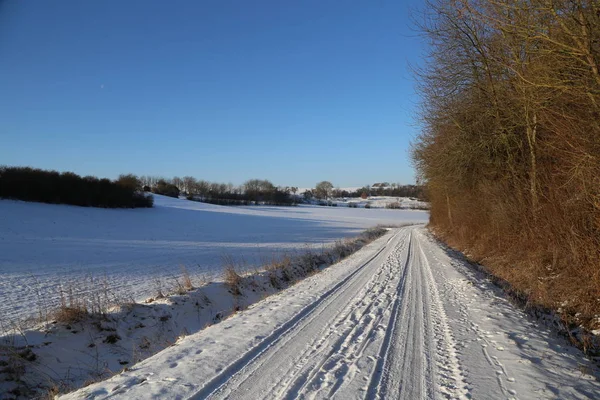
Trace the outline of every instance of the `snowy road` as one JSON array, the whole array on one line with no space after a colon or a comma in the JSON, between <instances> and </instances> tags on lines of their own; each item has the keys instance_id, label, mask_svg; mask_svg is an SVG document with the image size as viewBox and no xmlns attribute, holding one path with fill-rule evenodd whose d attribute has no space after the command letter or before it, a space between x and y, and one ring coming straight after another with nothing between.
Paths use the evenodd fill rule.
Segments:
<instances>
[{"instance_id":1,"label":"snowy road","mask_svg":"<svg viewBox=\"0 0 600 400\"><path fill-rule=\"evenodd\" d=\"M181 342L108 381L96 384L71 395L75 398L143 398L160 397L232 399L353 399L427 399L450 398L499 399L514 398L600 398L599 372L579 353L516 310L484 279L450 256L426 235L422 228L407 227L396 230L343 262L316 276L309 278L279 295L274 296L227 320Z\"/></svg>"},{"instance_id":2,"label":"snowy road","mask_svg":"<svg viewBox=\"0 0 600 400\"><path fill-rule=\"evenodd\" d=\"M330 398L337 395L341 398L351 398L362 392L369 397L432 398L438 387L435 364L438 359L451 370L457 365L451 358L454 350L450 336L441 335L436 343L434 331L447 332L438 297L428 289L434 286L429 268L422 258L419 244L410 231L406 230L399 233L371 260L362 266L331 292L314 304L311 310L281 334L274 335L269 347L245 365L235 366L221 374L228 380L219 377L193 398L203 398L210 394L216 398ZM460 375L442 384L454 394L460 383L455 380Z\"/></svg>"}]
</instances>

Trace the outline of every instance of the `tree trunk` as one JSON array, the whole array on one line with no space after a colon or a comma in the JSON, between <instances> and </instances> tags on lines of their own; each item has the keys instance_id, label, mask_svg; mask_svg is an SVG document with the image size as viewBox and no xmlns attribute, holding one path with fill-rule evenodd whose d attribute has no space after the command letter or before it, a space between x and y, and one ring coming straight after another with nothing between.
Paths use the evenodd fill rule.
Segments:
<instances>
[{"instance_id":1,"label":"tree trunk","mask_svg":"<svg viewBox=\"0 0 600 400\"><path fill-rule=\"evenodd\" d=\"M537 129L537 116L535 111L531 117L529 107L526 107L526 119L527 123L526 132L529 150L530 167L529 170L529 187L532 210L532 213L535 218L538 206L537 177L536 141Z\"/></svg>"},{"instance_id":2,"label":"tree trunk","mask_svg":"<svg viewBox=\"0 0 600 400\"><path fill-rule=\"evenodd\" d=\"M447 211L449 223L451 228L453 229L454 226L453 223L451 210L449 196L447 190L446 191L446 195Z\"/></svg>"}]
</instances>

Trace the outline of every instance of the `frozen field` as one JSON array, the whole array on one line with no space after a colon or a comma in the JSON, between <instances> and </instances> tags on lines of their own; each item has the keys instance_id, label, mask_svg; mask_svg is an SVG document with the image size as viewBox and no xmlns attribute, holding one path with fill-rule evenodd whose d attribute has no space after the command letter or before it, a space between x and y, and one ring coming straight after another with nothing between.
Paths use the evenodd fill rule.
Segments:
<instances>
[{"instance_id":1,"label":"frozen field","mask_svg":"<svg viewBox=\"0 0 600 400\"><path fill-rule=\"evenodd\" d=\"M82 289L94 279L109 280L111 293L130 296L138 300L154 295L159 284L168 287L181 273L181 266L185 266L193 276L202 275L211 280L222 274L222 256L231 256L238 260L243 258L248 268L275 256L301 250L308 245L320 246L344 237L352 236L364 229L379 224L399 224L409 222L427 222L429 213L422 211L410 211L310 206L288 207L226 207L155 196L155 207L151 209L122 210L89 208L0 200L0 314L3 324L35 314L48 306L47 299L58 299L61 287Z\"/></svg>"}]
</instances>

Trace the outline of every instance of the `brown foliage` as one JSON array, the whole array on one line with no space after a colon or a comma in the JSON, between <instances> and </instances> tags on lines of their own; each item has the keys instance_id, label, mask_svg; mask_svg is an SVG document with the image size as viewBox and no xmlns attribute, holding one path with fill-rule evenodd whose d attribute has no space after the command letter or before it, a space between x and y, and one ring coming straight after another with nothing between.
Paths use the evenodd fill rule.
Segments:
<instances>
[{"instance_id":1,"label":"brown foliage","mask_svg":"<svg viewBox=\"0 0 600 400\"><path fill-rule=\"evenodd\" d=\"M241 288L240 288L242 281L242 277L238 273L235 268L233 264L227 264L224 268L224 280L234 295L241 295Z\"/></svg>"},{"instance_id":2,"label":"brown foliage","mask_svg":"<svg viewBox=\"0 0 600 400\"><path fill-rule=\"evenodd\" d=\"M431 204L431 225L451 244L464 250L490 268L491 272L509 282L533 303L556 309L560 307L570 315L581 313L578 322L591 326L600 308L600 131L600 7L596 1L554 0L436 0L429 3L430 16L425 31L432 44L428 67L419 72L423 102L422 116L424 130L413 146L413 158L420 176L426 184Z\"/></svg>"},{"instance_id":3,"label":"brown foliage","mask_svg":"<svg viewBox=\"0 0 600 400\"><path fill-rule=\"evenodd\" d=\"M84 306L74 307L66 306L62 306L55 311L54 317L57 322L64 324L70 324L82 321L89 315L87 310Z\"/></svg>"}]
</instances>

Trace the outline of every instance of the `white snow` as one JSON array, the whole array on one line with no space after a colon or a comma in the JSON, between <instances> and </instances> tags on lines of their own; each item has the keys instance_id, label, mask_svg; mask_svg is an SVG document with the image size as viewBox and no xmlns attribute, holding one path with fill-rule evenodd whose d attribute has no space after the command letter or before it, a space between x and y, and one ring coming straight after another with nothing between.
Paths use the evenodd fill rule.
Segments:
<instances>
[{"instance_id":1,"label":"white snow","mask_svg":"<svg viewBox=\"0 0 600 400\"><path fill-rule=\"evenodd\" d=\"M89 313L85 318L51 318L32 329L19 329L7 335L0 336L0 368L0 384L0 394L21 392L22 397L27 398L42 394L56 385L63 392L81 387L86 382L108 378L122 369L153 355L177 342L182 336L193 334L212 324L220 322L240 310L292 285L299 280L317 272L348 254L359 249L372 239L386 233L387 229L375 229L321 251L302 253L299 257L286 260L274 260L280 263L263 270L255 271L237 278L234 286L227 282L192 282L196 287L180 288L179 293L158 299L150 299L143 303L121 303L115 306L104 307L106 311ZM101 289L99 300L104 301ZM93 303L99 299L92 296Z\"/></svg>"},{"instance_id":2,"label":"white snow","mask_svg":"<svg viewBox=\"0 0 600 400\"><path fill-rule=\"evenodd\" d=\"M335 199L332 201L342 207L348 207L350 203L363 208L368 204L372 208L385 208L390 205L394 205L399 209L429 209L429 204L414 198L386 196L370 196L366 199L358 198Z\"/></svg>"},{"instance_id":3,"label":"white snow","mask_svg":"<svg viewBox=\"0 0 600 400\"><path fill-rule=\"evenodd\" d=\"M158 286L172 286L174 278L181 276L181 266L185 266L194 278L201 275L210 280L222 274L222 256L230 256L245 263L245 267L249 269L267 259L310 246L321 246L341 238L355 235L364 229L379 224L396 224L410 221L425 222L429 213L418 211L374 210L306 206L290 207L225 207L159 196L155 196L155 207L151 209L103 209L0 200L0 323L10 327L15 320L42 313L56 303L61 290L89 291L106 281L112 296L121 296L141 300L154 295Z\"/></svg>"},{"instance_id":4,"label":"white snow","mask_svg":"<svg viewBox=\"0 0 600 400\"><path fill-rule=\"evenodd\" d=\"M220 323L180 340L169 348L106 381L94 384L63 397L69 399L225 398L281 398L370 398L426 399L435 398L491 399L522 398L596 399L600 397L600 371L564 340L513 307L491 283L464 263L448 254L420 228L398 228L341 262L279 294L270 297Z\"/></svg>"}]
</instances>

